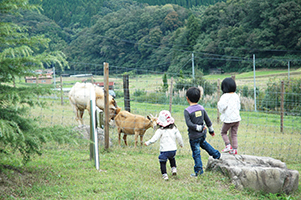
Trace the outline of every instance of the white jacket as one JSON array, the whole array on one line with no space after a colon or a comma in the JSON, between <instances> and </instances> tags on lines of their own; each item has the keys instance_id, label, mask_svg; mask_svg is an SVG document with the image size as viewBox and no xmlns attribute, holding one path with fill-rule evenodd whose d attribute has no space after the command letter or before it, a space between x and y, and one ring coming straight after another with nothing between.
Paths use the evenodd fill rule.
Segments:
<instances>
[{"instance_id":1,"label":"white jacket","mask_svg":"<svg viewBox=\"0 0 301 200\"><path fill-rule=\"evenodd\" d=\"M172 151L177 150L176 139L181 147L185 146L184 145L181 134L180 134L179 130L175 127L172 129L157 129L154 136L148 141L144 143L147 145L147 146L154 143L160 138L160 151Z\"/></svg>"},{"instance_id":2,"label":"white jacket","mask_svg":"<svg viewBox=\"0 0 301 200\"><path fill-rule=\"evenodd\" d=\"M241 107L240 100L239 96L235 93L226 93L222 95L217 105L220 113L221 113L220 119L225 123L231 123L241 121L241 119L239 111Z\"/></svg>"}]
</instances>

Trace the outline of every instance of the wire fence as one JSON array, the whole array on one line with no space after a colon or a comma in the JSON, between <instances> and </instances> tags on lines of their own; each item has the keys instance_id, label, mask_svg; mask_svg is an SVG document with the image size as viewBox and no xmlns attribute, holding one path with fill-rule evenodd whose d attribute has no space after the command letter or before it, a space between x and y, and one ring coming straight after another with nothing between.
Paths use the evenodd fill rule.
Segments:
<instances>
[{"instance_id":1,"label":"wire fence","mask_svg":"<svg viewBox=\"0 0 301 200\"><path fill-rule=\"evenodd\" d=\"M248 85L242 85L241 80L236 80L241 100L241 115L242 119L238 131L238 154L243 154L272 157L290 163L299 163L301 159L300 145L301 141L301 83L300 78L294 79L289 80L264 83L267 87L262 87L257 92L256 102L257 108L254 108L255 104L253 88ZM164 74L149 73L147 74L137 74L125 73L125 75L115 75L110 72L109 80L112 84L110 88L114 93L117 104L123 111L128 105L132 113L144 116L151 115L158 115L161 110L170 110L177 126L181 133L185 142L184 148L178 150L178 154L191 155L188 139L187 130L183 113L185 108L188 107L185 97L185 85L181 90L177 83L180 79L179 76L167 74L167 88L163 80ZM66 75L61 77L61 81L58 77L54 89L58 91L54 95L40 98L49 102L49 108L36 108L32 110L31 115L40 118L43 125L48 125L52 126L57 125L76 127L79 125L68 99L68 93L72 86L77 82L91 82L100 84L103 83L104 77L100 75L95 75L85 71L74 76ZM220 134L222 123L219 119L219 114L216 106L221 93L219 86L219 80L217 80L205 85L207 88L202 87L203 95L199 103L204 106L213 124L216 136L212 138L208 133L207 140L213 147L219 150L223 149L225 145ZM110 138L113 145L111 148L120 148L118 145L118 137L116 125L110 125ZM142 147L147 153L157 154L159 147L159 142L158 142L149 147ZM144 141L150 139L155 132L151 128L146 131L144 137ZM135 145L134 136L128 136L129 149ZM84 123L89 125L89 114L85 110L84 119ZM124 76L128 77L128 88L124 87ZM208 157L207 152L202 152L202 156ZM121 148L125 146L122 141Z\"/></svg>"}]
</instances>

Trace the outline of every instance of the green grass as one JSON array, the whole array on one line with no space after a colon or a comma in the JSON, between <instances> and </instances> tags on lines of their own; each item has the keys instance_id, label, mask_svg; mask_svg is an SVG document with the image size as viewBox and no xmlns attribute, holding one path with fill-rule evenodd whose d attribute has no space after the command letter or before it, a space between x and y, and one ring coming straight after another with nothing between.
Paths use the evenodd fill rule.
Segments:
<instances>
[{"instance_id":1,"label":"green grass","mask_svg":"<svg viewBox=\"0 0 301 200\"><path fill-rule=\"evenodd\" d=\"M158 148L138 147L139 148L128 147L122 147L114 146L107 151L103 150L100 151L100 169L98 172L94 167L94 163L89 158L88 145L82 142L80 146L74 146L50 144L47 145L42 156L36 158L25 167L23 169L22 173L24 180L21 187L11 186L12 195L18 199L127 199L227 199L231 200L235 199L239 200L244 199L265 199L272 194L264 194L248 190L240 191L236 190L227 178L218 173L206 172L199 178L191 178L189 176L193 168L193 161L190 155L184 155L180 152L177 153L178 177L170 177L170 180L166 182L161 177L158 160ZM292 199L300 199L300 189L289 197ZM5 172L11 176L21 176L13 171L6 170ZM204 166L208 160L202 152ZM2 193L2 198L13 199Z\"/></svg>"},{"instance_id":2,"label":"green grass","mask_svg":"<svg viewBox=\"0 0 301 200\"><path fill-rule=\"evenodd\" d=\"M159 142L147 147L143 146L134 147L134 136L128 136L128 148L122 142L120 147L118 143L118 136L116 127L110 127L110 138L113 144L108 151L101 146L99 156L101 170L97 171L89 157L89 145L87 141L78 139L78 144L72 144L59 145L55 143L49 143L44 146L42 156L36 156L26 165L14 169L4 168L0 173L0 199L227 199L231 200L250 199L301 199L301 193L300 178L298 190L289 195L269 194L248 190L238 191L229 179L219 173L205 172L203 176L195 179L188 176L193 172L194 165L188 140L187 131L182 111L189 105L172 105L172 114L184 140L184 147L178 149L176 159L178 167L178 176L170 178L168 182L163 181L161 177L158 160L159 148ZM259 112L241 112L242 119L238 132L239 154L244 155L269 156L284 161L289 169L301 171L301 150L300 143L301 117L284 116L284 133L280 132L280 116L276 114L271 114ZM47 100L49 107L32 109L28 116L39 118L41 126L50 127L57 124L72 127L78 126L68 100L64 100L64 105L60 105L60 99L57 100ZM163 109L169 110L169 105L131 102L131 112L145 116L151 114L156 115ZM222 123L217 121L217 110L213 108L206 108L211 119L216 133L215 137L208 136L207 141L217 149L221 150L224 146L220 133ZM142 89L153 88L162 83L162 77L153 75L147 82L139 80L147 76L135 78L130 81L130 89ZM144 141L150 139L154 133L153 129L148 129L144 137ZM208 154L202 150L202 160L205 168L208 160ZM118 105L123 108L124 99L117 99ZM89 124L87 110L84 115L85 124ZM117 83L122 86L120 78ZM168 173L171 169L167 165Z\"/></svg>"},{"instance_id":3,"label":"green grass","mask_svg":"<svg viewBox=\"0 0 301 200\"><path fill-rule=\"evenodd\" d=\"M222 80L223 79L232 75L235 75L235 78L238 79L253 78L254 76L254 72L252 71L248 72L238 73L216 74L215 74L203 76L206 78L204 79L213 80L217 80L218 78ZM271 77L284 76L288 77L288 70L267 70L269 69L264 70L260 69L262 70L255 70L256 77L271 76ZM300 78L301 68L299 69L291 69L290 71L291 75L297 74L298 76L298 73Z\"/></svg>"}]
</instances>

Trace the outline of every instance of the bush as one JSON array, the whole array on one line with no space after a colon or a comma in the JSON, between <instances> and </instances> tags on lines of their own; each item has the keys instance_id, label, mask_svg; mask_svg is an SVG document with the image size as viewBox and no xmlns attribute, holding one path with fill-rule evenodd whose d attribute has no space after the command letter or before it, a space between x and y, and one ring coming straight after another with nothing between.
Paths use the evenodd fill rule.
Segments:
<instances>
[{"instance_id":1,"label":"bush","mask_svg":"<svg viewBox=\"0 0 301 200\"><path fill-rule=\"evenodd\" d=\"M169 103L169 101L168 97L166 97L165 93L161 93L157 92L158 93L151 92L153 93L147 93L143 95L137 96L132 100L140 102L154 103L158 103L162 104Z\"/></svg>"},{"instance_id":2,"label":"bush","mask_svg":"<svg viewBox=\"0 0 301 200\"><path fill-rule=\"evenodd\" d=\"M175 83L174 91L185 90L186 90L191 87L193 87L202 86L204 90L204 95L212 95L216 90L217 89L216 84L212 83L211 83L207 81L202 77L194 79L188 79L180 78L176 80L176 85Z\"/></svg>"},{"instance_id":3,"label":"bush","mask_svg":"<svg viewBox=\"0 0 301 200\"><path fill-rule=\"evenodd\" d=\"M291 79L289 82L287 79L283 82L285 83L284 88L284 107L286 114L293 115L301 115L301 86L300 88L301 83L301 79ZM260 108L264 110L279 110L279 109L281 105L281 83L280 81L276 82L275 80L269 80L267 89L265 90L265 94L263 99L261 103L262 104Z\"/></svg>"}]
</instances>

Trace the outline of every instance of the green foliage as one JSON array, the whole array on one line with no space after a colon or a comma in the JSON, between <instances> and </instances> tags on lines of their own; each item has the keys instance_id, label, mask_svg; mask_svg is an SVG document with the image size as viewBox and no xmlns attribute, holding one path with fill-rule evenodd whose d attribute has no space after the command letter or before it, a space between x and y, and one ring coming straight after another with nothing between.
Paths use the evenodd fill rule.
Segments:
<instances>
[{"instance_id":1,"label":"green foliage","mask_svg":"<svg viewBox=\"0 0 301 200\"><path fill-rule=\"evenodd\" d=\"M28 87L16 87L11 84L18 77L22 77L30 75L34 75L32 71L38 68L42 68L46 65L50 65L55 63L62 68L67 65L64 53L57 51L47 51L49 40L41 35L30 36L26 27L10 22L5 22L1 20L0 33L0 42L1 46L0 51L0 122L0 157L9 156L20 153L24 162L29 161L34 154L41 154L41 144L46 141L47 134L44 134L36 123L36 120L28 118L28 110L29 106L43 106L43 102L38 100L38 95L46 95L50 93L50 88L38 86ZM21 10L38 10L39 12L40 7L28 4L28 0L17 0L13 1L1 1L0 6L0 13L4 18L12 14L17 16L21 16ZM46 51L38 53L42 46Z\"/></svg>"},{"instance_id":2,"label":"green foliage","mask_svg":"<svg viewBox=\"0 0 301 200\"><path fill-rule=\"evenodd\" d=\"M169 98L164 94L166 93L154 92L150 92L152 93L147 93L143 95L137 96L132 100L139 102L148 102L153 103L168 104L169 102Z\"/></svg>"},{"instance_id":3,"label":"green foliage","mask_svg":"<svg viewBox=\"0 0 301 200\"><path fill-rule=\"evenodd\" d=\"M242 90L242 94L244 97L248 97L249 95L249 91L248 86L244 86Z\"/></svg>"},{"instance_id":4,"label":"green foliage","mask_svg":"<svg viewBox=\"0 0 301 200\"><path fill-rule=\"evenodd\" d=\"M211 68L220 68L226 72L243 72L252 70L252 54L256 54L256 68L273 68L286 67L288 59L292 65L298 65L301 47L300 39L301 35L300 26L301 8L299 0L286 1L282 0L277 1L269 0L263 2L255 0L243 1L220 1L214 0L206 1L182 1L178 0L162 1L155 1L143 0L139 1L119 0L89 0L85 1L77 0L64 1L54 0L45 1L31 0L32 2L41 4L47 17L35 14L24 13L25 24L29 26L32 34L43 34L52 40L49 44L51 50L62 50L67 54L70 61L77 63L73 66L76 72L86 70L86 65L78 63L101 63L105 61L116 65L116 73L123 73L134 68L137 74L146 74L149 70L154 71L175 73L176 77L180 69L186 73L189 69L188 60L193 51L195 55L195 67L207 74ZM91 71L102 71L102 67L96 66L87 70ZM45 50L43 45L39 45L39 51Z\"/></svg>"},{"instance_id":5,"label":"green foliage","mask_svg":"<svg viewBox=\"0 0 301 200\"><path fill-rule=\"evenodd\" d=\"M137 89L139 90L135 90L133 94L134 97L137 97L146 95L148 93L143 89L144 90Z\"/></svg>"},{"instance_id":6,"label":"green foliage","mask_svg":"<svg viewBox=\"0 0 301 200\"><path fill-rule=\"evenodd\" d=\"M146 3L150 5L158 5L173 4L177 4L184 7L189 8L195 7L203 5L210 5L214 4L218 2L224 1L226 0L181 0L156 0L158 1L150 0L137 0L137 2Z\"/></svg>"},{"instance_id":7,"label":"green foliage","mask_svg":"<svg viewBox=\"0 0 301 200\"><path fill-rule=\"evenodd\" d=\"M176 79L176 83L173 91L186 90L190 87L194 86L195 87L199 86L203 87L204 91L204 95L211 95L216 91L216 87L215 84L211 83L208 81L203 77L203 73L199 71L196 71L195 79L181 78Z\"/></svg>"},{"instance_id":8,"label":"green foliage","mask_svg":"<svg viewBox=\"0 0 301 200\"><path fill-rule=\"evenodd\" d=\"M284 107L286 114L292 114L301 113L301 99L300 95L301 91L300 87L301 83L301 79L291 79L289 82L288 80L284 81L284 92L283 96L284 100ZM277 82L272 79L270 80L269 80L267 89L265 91L265 95L261 105L263 110L280 110L281 100L281 81Z\"/></svg>"},{"instance_id":9,"label":"green foliage","mask_svg":"<svg viewBox=\"0 0 301 200\"><path fill-rule=\"evenodd\" d=\"M167 75L165 72L163 76L163 80L162 91L164 92L168 91L168 89L169 85L168 87Z\"/></svg>"}]
</instances>

